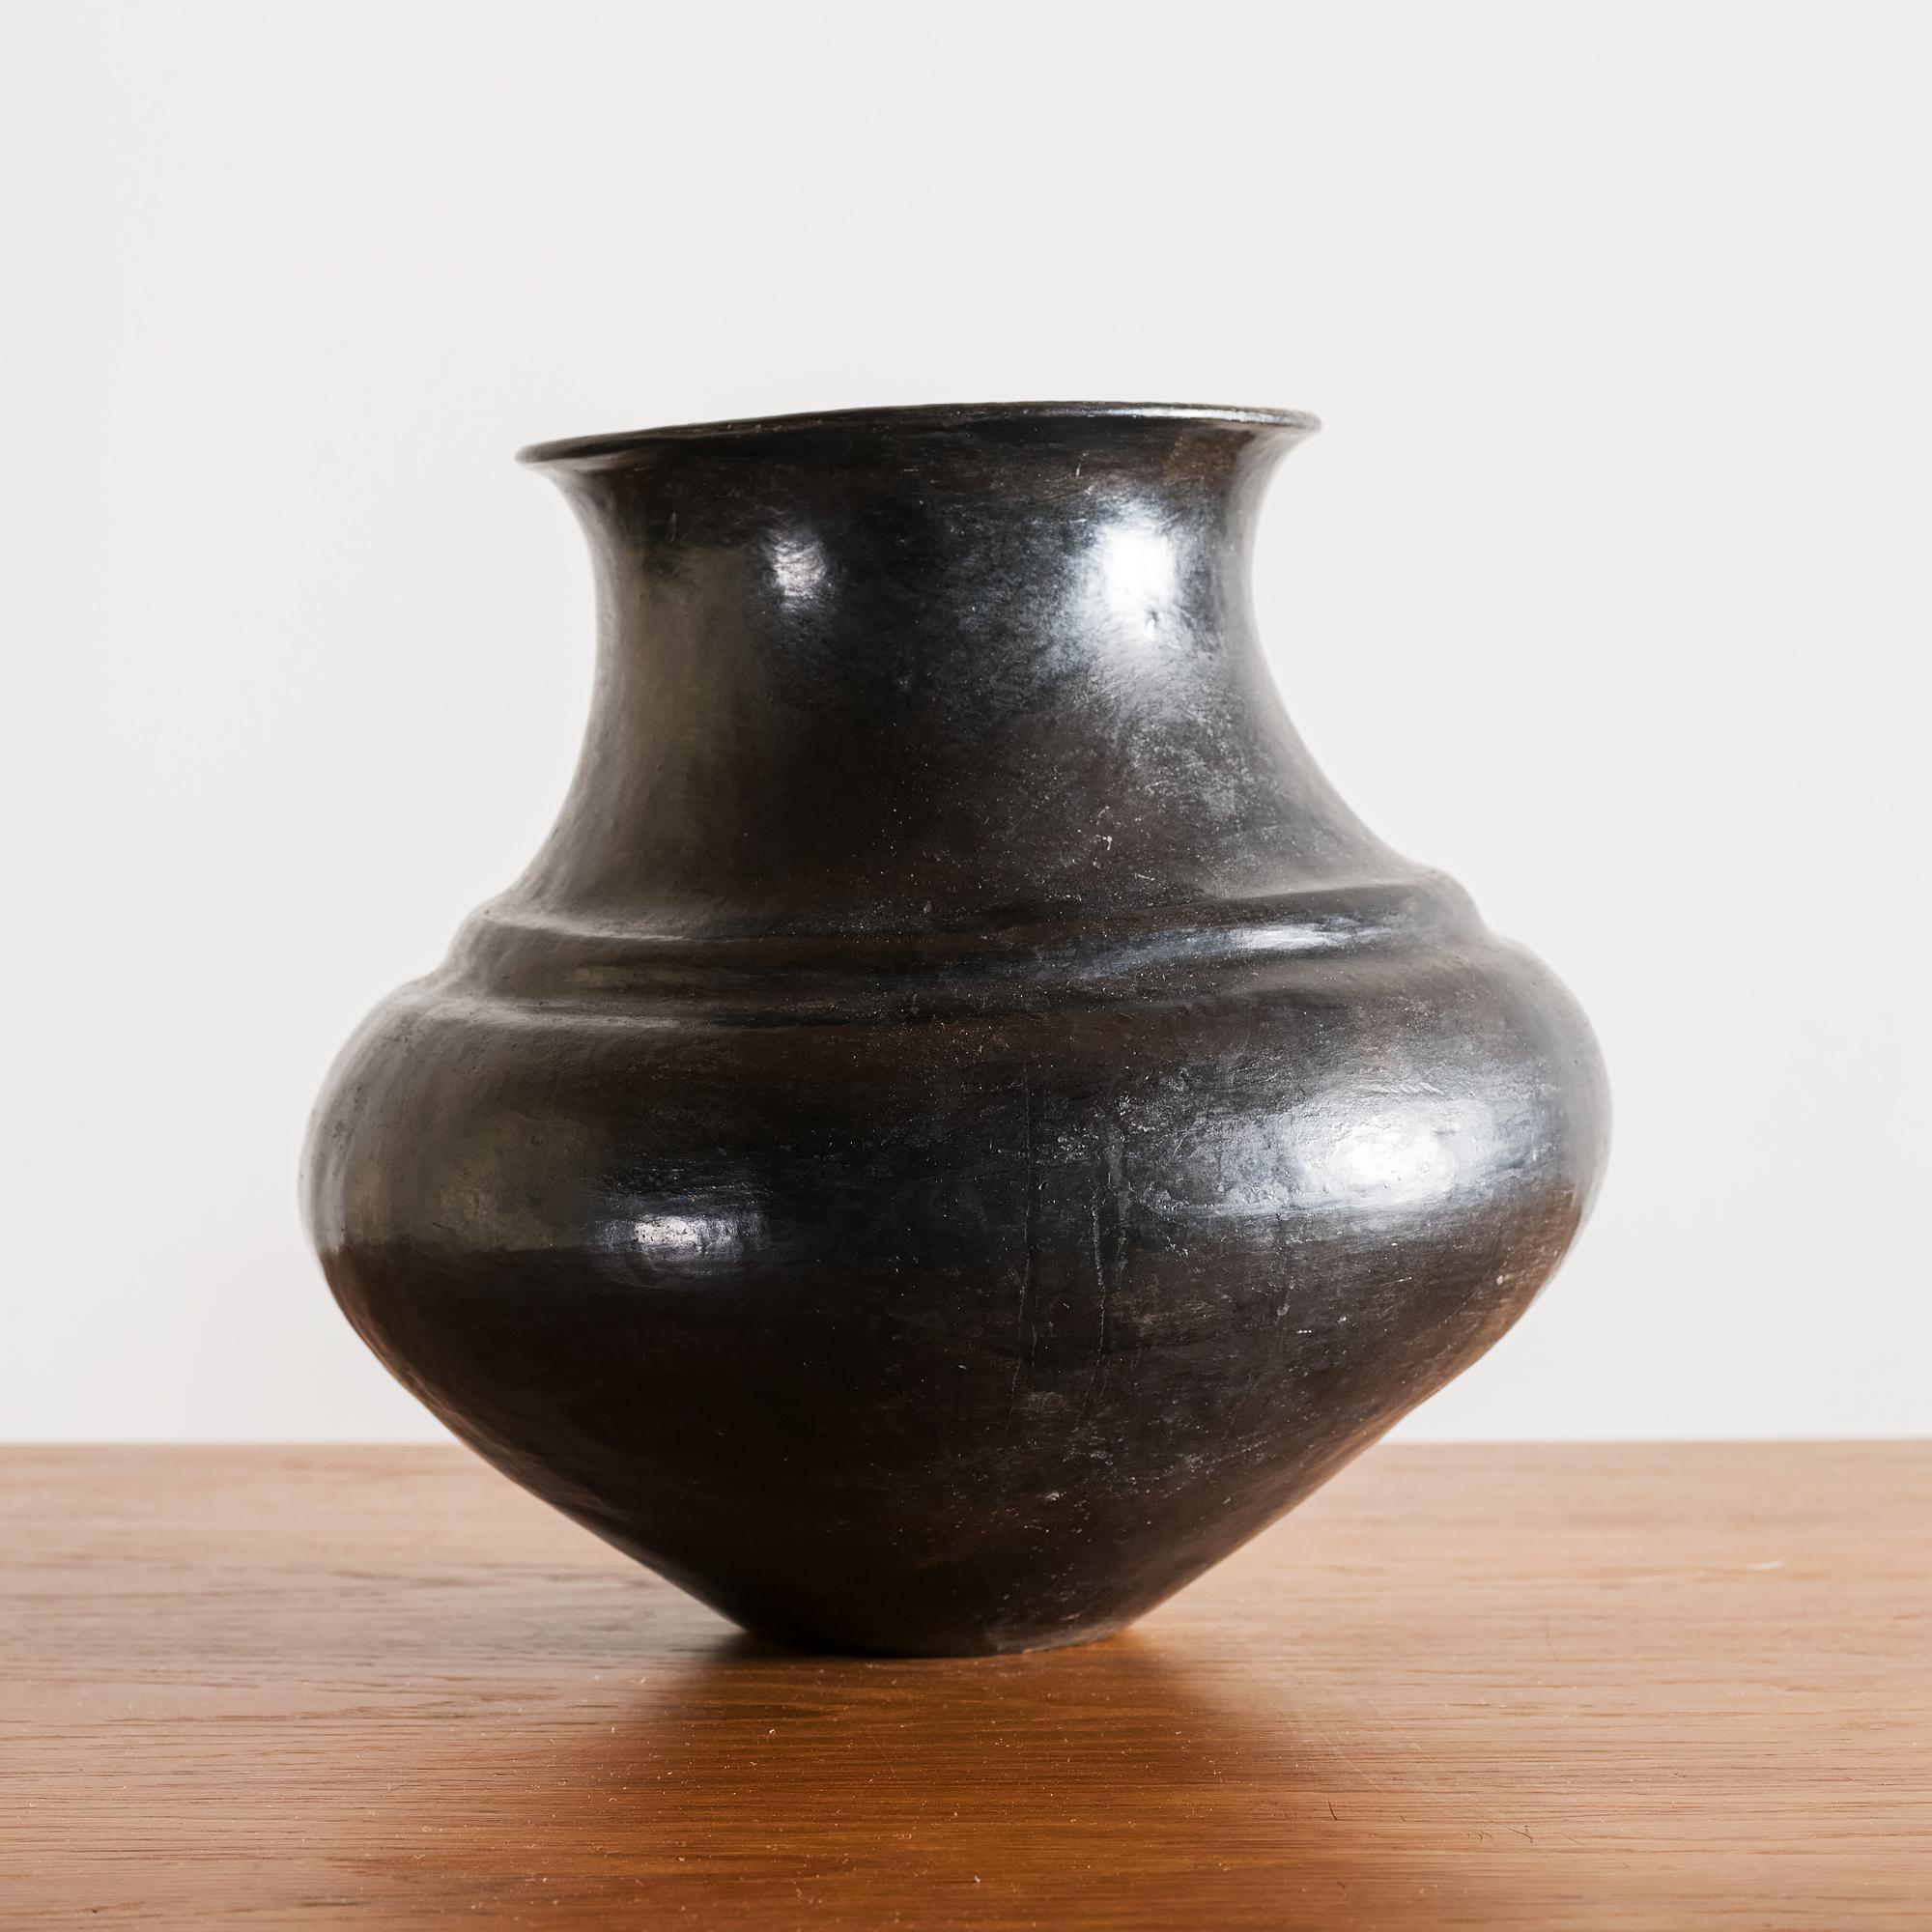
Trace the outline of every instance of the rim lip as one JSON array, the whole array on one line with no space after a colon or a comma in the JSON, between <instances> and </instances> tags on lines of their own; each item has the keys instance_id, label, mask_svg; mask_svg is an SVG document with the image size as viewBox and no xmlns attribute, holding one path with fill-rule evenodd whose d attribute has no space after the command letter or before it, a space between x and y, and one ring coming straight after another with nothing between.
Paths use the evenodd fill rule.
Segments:
<instances>
[{"instance_id":1,"label":"rim lip","mask_svg":"<svg viewBox=\"0 0 1932 1932\"><path fill-rule=\"evenodd\" d=\"M626 432L584 435L531 443L517 452L517 462L532 466L585 466L614 460L658 444L761 437L787 433L866 429L913 430L967 428L985 423L1073 420L1167 422L1282 430L1306 435L1320 431L1321 420L1310 412L1277 408L1109 401L1029 401L867 407L661 426Z\"/></svg>"}]
</instances>

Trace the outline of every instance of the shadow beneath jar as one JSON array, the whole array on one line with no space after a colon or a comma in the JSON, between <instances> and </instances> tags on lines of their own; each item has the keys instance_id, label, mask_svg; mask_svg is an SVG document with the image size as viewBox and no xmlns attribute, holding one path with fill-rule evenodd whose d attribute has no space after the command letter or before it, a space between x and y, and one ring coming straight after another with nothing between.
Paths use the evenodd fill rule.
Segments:
<instances>
[{"instance_id":1,"label":"shadow beneath jar","mask_svg":"<svg viewBox=\"0 0 1932 1932\"><path fill-rule=\"evenodd\" d=\"M798 1657L743 1638L575 1704L484 1711L416 1737L414 1765L384 1765L388 1799L362 1874L385 1890L404 1881L472 1922L651 1923L714 1926L1199 1925L1485 1923L1492 1918L1498 1861L1459 1850L1454 1772L1436 1763L1415 1780L1391 1762L1387 1733L1358 1747L1244 1677L1238 1658L1199 1657L1138 1631L1088 1648L965 1662Z\"/></svg>"}]
</instances>

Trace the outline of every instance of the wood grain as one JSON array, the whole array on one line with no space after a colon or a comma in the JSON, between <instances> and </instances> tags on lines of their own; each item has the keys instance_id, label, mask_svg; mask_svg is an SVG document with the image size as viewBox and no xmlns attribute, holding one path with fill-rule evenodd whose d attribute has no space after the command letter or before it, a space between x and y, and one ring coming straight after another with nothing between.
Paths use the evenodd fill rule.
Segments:
<instances>
[{"instance_id":1,"label":"wood grain","mask_svg":"<svg viewBox=\"0 0 1932 1932\"><path fill-rule=\"evenodd\" d=\"M14 1450L0 1455L0 1923L10 1925L955 1927L1925 1927L1932 1924L1931 1445L1384 1449L1129 1635L1091 1649L968 1663L810 1660L764 1653L451 1448Z\"/></svg>"}]
</instances>

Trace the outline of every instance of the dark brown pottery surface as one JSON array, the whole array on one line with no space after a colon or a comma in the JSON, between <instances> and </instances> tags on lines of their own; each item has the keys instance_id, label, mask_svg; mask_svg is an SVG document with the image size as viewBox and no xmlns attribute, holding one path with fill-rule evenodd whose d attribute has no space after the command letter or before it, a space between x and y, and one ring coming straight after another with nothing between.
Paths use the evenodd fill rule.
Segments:
<instances>
[{"instance_id":1,"label":"dark brown pottery surface","mask_svg":"<svg viewBox=\"0 0 1932 1932\"><path fill-rule=\"evenodd\" d=\"M1281 1514L1501 1336L1549 1275L1585 1214L1603 1160L1607 1101L1593 1044L1574 1003L1533 958L1486 931L1460 889L1377 841L1328 787L1290 726L1254 636L1246 582L1252 518L1273 464L1315 424L1283 412L1055 404L871 411L583 439L526 451L563 486L590 535L603 633L592 720L557 828L522 879L469 921L443 968L382 1005L339 1059L315 1116L305 1184L312 1228L337 1299L375 1350L459 1435L521 1483L753 1631L802 1645L920 1654L1076 1642L1126 1624Z\"/></svg>"}]
</instances>

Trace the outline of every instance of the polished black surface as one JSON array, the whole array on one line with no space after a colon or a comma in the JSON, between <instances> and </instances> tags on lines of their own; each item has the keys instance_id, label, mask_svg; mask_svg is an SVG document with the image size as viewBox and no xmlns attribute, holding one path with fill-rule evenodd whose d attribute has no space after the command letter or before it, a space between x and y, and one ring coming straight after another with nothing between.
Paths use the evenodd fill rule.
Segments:
<instances>
[{"instance_id":1,"label":"polished black surface","mask_svg":"<svg viewBox=\"0 0 1932 1932\"><path fill-rule=\"evenodd\" d=\"M565 489L591 538L602 620L596 699L580 768L555 831L521 881L470 919L442 970L392 996L345 1049L316 1112L305 1179L311 1226L335 1295L372 1348L458 1435L532 1491L755 1632L800 1645L914 1653L1009 1650L1100 1635L1140 1614L1287 1509L1503 1334L1556 1265L1585 1213L1605 1153L1605 1089L1583 1019L1548 972L1484 928L1459 888L1380 845L1329 789L1289 725L1253 635L1245 573L1251 522L1272 465L1315 425L1284 412L1056 404L873 411L586 439L526 451Z\"/></svg>"}]
</instances>

